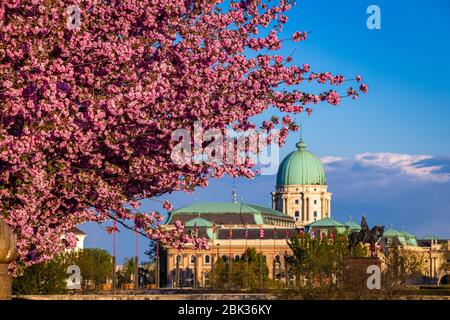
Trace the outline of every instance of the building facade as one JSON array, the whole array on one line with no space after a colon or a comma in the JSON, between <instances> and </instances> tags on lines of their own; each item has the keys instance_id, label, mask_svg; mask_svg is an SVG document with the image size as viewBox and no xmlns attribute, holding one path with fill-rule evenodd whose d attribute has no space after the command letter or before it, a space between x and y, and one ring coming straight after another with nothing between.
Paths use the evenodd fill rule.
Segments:
<instances>
[{"instance_id":1,"label":"building facade","mask_svg":"<svg viewBox=\"0 0 450 320\"><path fill-rule=\"evenodd\" d=\"M272 192L272 208L236 201L236 195L233 191L232 202L208 202L196 203L171 211L164 228L171 229L177 220L184 223L186 232L198 237L205 237L209 241L210 250L196 250L190 247L180 250L169 247L163 248L160 260L161 271L160 276L162 287L201 287L209 285L214 263L220 259L235 259L240 257L248 248L252 247L262 254L269 270L269 277L280 279L286 267L284 256L292 254L287 244L287 239L300 233L307 232L316 237L332 237L338 233L346 233L360 230L360 226L351 219L343 224L331 218L331 195L328 191L324 167L318 158L307 150L305 142L299 141L296 145L297 149L288 155L281 163L278 170L274 192ZM405 231L398 231L391 228L385 231L385 241L388 245L397 244L414 251L422 256L425 264L424 275L438 283L448 283L450 272L450 240L440 239L418 239Z\"/></svg>"},{"instance_id":2,"label":"building facade","mask_svg":"<svg viewBox=\"0 0 450 320\"><path fill-rule=\"evenodd\" d=\"M287 245L286 238L298 233L293 218L278 211L261 206L240 202L204 202L194 204L172 211L166 227L171 228L177 219L184 223L186 233L200 237L204 237L209 240L210 250L196 250L190 247L180 250L168 247L167 246L161 264L165 269L161 278L163 285L168 287L185 286L191 287L208 285L209 277L215 261L220 258L227 259L235 259L240 257L248 248L253 247L263 254L269 269L269 277L281 272L284 267L282 258L289 249Z\"/></svg>"}]
</instances>

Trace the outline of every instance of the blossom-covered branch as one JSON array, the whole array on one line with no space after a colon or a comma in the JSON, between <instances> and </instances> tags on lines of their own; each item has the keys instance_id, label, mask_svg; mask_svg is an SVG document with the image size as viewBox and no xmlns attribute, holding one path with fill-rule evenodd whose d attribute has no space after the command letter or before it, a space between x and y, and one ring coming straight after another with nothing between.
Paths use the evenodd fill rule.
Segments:
<instances>
[{"instance_id":1,"label":"blossom-covered branch","mask_svg":"<svg viewBox=\"0 0 450 320\"><path fill-rule=\"evenodd\" d=\"M292 4L284 0L270 7L263 0L233 0L226 3L216 0L142 0L138 1L100 0L2 0L0 6L0 214L17 235L20 263L28 265L48 259L54 254L75 245L75 237L67 232L77 224L88 221L102 222L111 219L132 221L149 237L179 248L190 242L201 247L207 242L188 238L182 231L182 225L170 232L154 225L160 213L138 213L130 208L138 199L149 198L178 190L191 191L194 187L207 185L209 178L226 175L253 177L253 162L223 164L220 168L206 163L179 165L171 161L171 133L178 128L191 128L195 121L202 121L203 127L223 129L232 125L244 128L252 125L250 118L273 106L287 113L312 112L310 105L324 101L334 105L340 103L340 93L327 87L321 95L300 91L300 84L307 79L327 86L342 85L346 79L327 72L311 73L309 65L291 65L291 58L273 54L283 46L278 37L288 19L286 15ZM289 130L299 129L289 121L283 121L282 144ZM345 93L356 98L360 92L367 92L367 86L362 84L358 90L348 88ZM293 42L306 40L307 32L293 33ZM79 17L73 17L66 9L72 5L79 9ZM274 130L274 122L268 121L265 125L270 130ZM281 82L287 89L279 90Z\"/></svg>"}]
</instances>

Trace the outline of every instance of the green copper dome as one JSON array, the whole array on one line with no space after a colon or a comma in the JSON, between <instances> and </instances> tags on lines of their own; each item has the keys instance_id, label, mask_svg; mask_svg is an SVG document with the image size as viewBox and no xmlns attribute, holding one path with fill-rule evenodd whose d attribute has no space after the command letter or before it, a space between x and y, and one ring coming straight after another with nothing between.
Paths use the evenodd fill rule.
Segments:
<instances>
[{"instance_id":1,"label":"green copper dome","mask_svg":"<svg viewBox=\"0 0 450 320\"><path fill-rule=\"evenodd\" d=\"M277 175L277 186L286 185L326 185L326 180L324 168L320 160L313 154L305 150L306 145L302 140L296 144L297 150L292 152L284 158L279 167Z\"/></svg>"}]
</instances>

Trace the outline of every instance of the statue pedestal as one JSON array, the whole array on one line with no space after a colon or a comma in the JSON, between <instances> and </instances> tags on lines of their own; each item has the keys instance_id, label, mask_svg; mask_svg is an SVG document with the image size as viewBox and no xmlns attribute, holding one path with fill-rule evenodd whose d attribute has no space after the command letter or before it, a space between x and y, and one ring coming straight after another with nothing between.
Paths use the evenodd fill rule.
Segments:
<instances>
[{"instance_id":1,"label":"statue pedestal","mask_svg":"<svg viewBox=\"0 0 450 320\"><path fill-rule=\"evenodd\" d=\"M11 277L8 273L8 264L0 264L0 300L11 300L12 284L12 279Z\"/></svg>"},{"instance_id":2,"label":"statue pedestal","mask_svg":"<svg viewBox=\"0 0 450 320\"><path fill-rule=\"evenodd\" d=\"M0 218L0 300L10 300L12 292L12 278L8 271L8 266L10 262L14 261L16 254L16 246L15 237L11 231L6 223Z\"/></svg>"},{"instance_id":3,"label":"statue pedestal","mask_svg":"<svg viewBox=\"0 0 450 320\"><path fill-rule=\"evenodd\" d=\"M344 262L345 267L343 280L344 288L357 292L361 292L361 290L368 290L367 281L369 277L374 273L371 270L371 266L377 266L381 269L381 265L382 261L378 258L366 257L347 257Z\"/></svg>"}]
</instances>

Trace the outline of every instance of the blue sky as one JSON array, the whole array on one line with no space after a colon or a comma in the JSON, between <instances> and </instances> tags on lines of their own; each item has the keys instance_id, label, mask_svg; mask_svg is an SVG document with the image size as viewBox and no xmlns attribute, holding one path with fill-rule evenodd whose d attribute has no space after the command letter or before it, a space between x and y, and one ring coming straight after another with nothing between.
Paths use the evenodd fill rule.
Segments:
<instances>
[{"instance_id":1,"label":"blue sky","mask_svg":"<svg viewBox=\"0 0 450 320\"><path fill-rule=\"evenodd\" d=\"M403 227L419 236L429 233L435 233L443 237L450 237L450 78L450 19L450 4L449 0L373 1L355 0L300 0L289 13L289 21L284 30L286 37L295 31L312 31L307 41L298 43L285 43L282 52L289 55L296 46L295 64L309 63L313 71L326 71L351 77L360 73L369 87L369 93L354 101L347 98L337 107L324 104L316 107L312 116L297 117L303 123L303 137L311 151L325 160L329 191L333 192L332 215L343 222L350 214L357 221L363 212L367 215L369 224L381 223L399 228ZM210 186L191 195L176 193L160 199L169 199L178 207L197 201L229 201L232 182L226 178L219 181L211 181ZM252 181L237 179L238 193L245 201L268 206L275 181L275 176L261 176ZM85 224L80 227L88 233L85 245L112 250L112 239L98 225ZM123 230L118 236L118 260L134 255L134 234ZM381 30L369 30L366 26L366 9L371 3L381 7ZM282 157L293 150L298 134L291 134L281 152ZM143 202L143 210L160 209L158 202L147 200ZM139 238L141 259L149 243L145 238ZM274 111L269 110L259 118L270 116Z\"/></svg>"}]
</instances>

